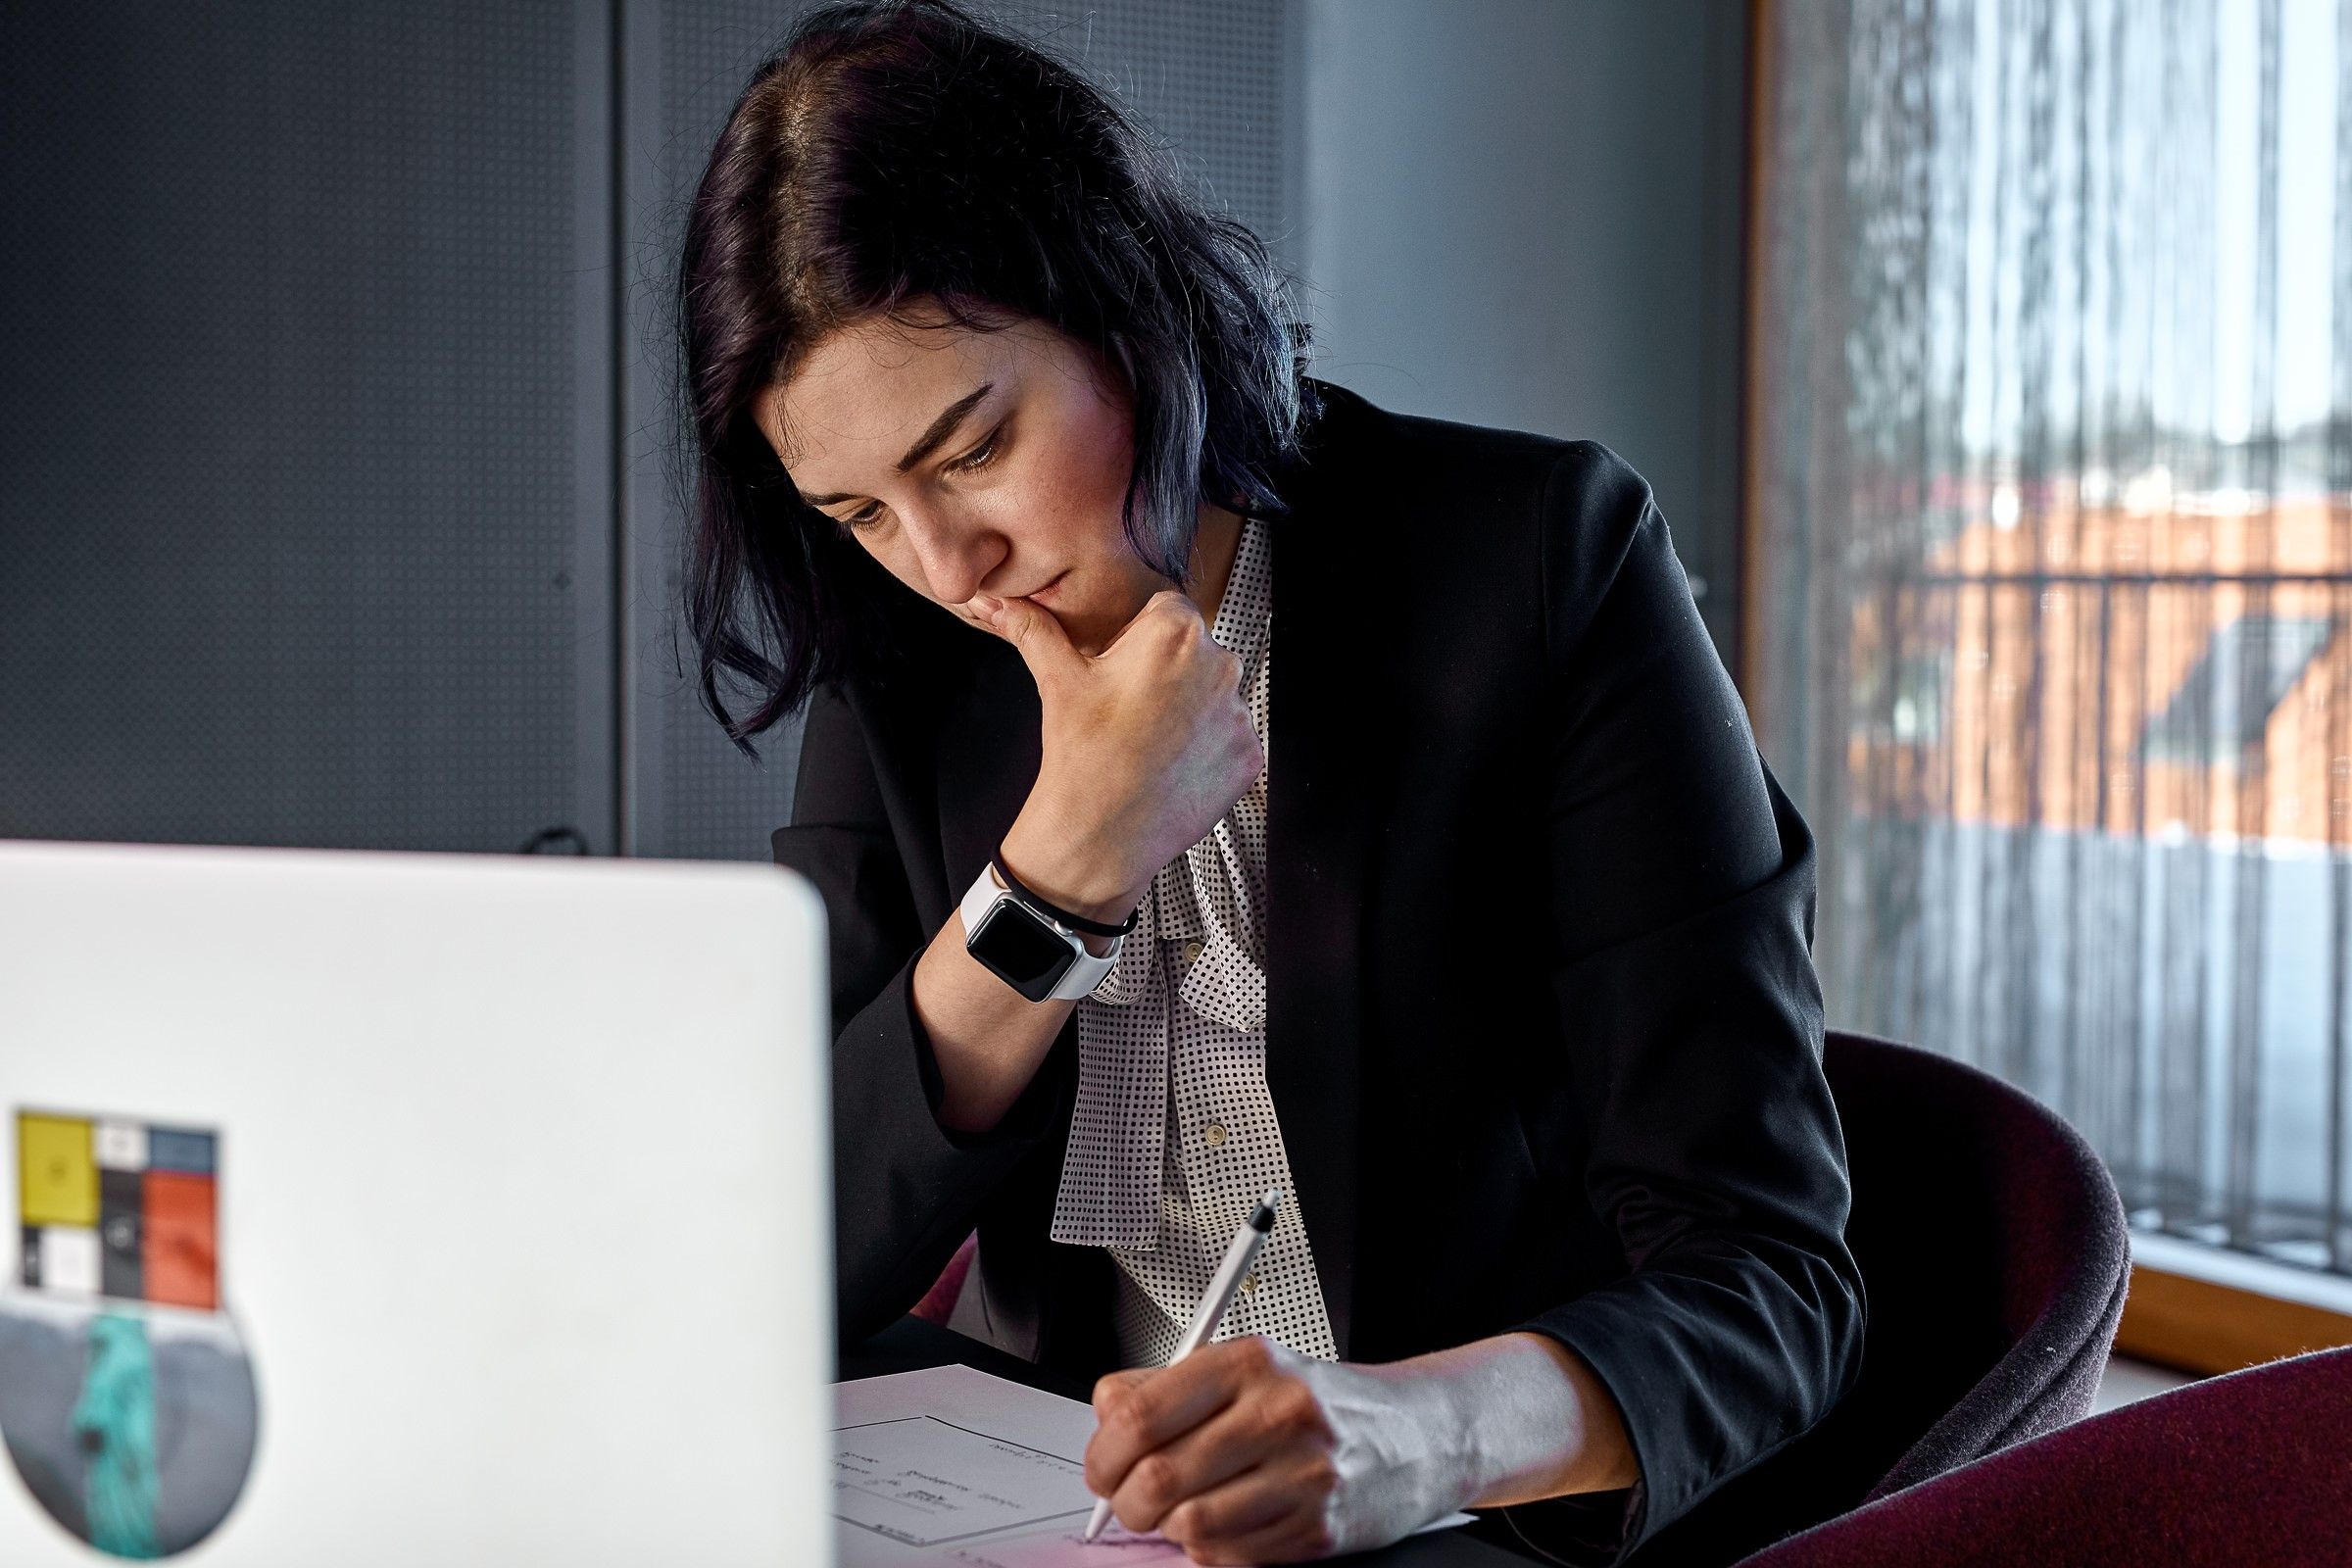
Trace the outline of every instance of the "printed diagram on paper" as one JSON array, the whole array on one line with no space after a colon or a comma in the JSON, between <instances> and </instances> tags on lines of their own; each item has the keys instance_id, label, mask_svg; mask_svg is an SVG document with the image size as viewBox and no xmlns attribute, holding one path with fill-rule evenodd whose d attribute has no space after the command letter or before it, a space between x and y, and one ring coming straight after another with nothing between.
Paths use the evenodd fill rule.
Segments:
<instances>
[{"instance_id":1,"label":"printed diagram on paper","mask_svg":"<svg viewBox=\"0 0 2352 1568\"><path fill-rule=\"evenodd\" d=\"M1093 1503L1078 1462L927 1415L903 1415L834 1432L833 1453L836 1518L909 1546L949 1546L1011 1528L1084 1517Z\"/></svg>"},{"instance_id":2,"label":"printed diagram on paper","mask_svg":"<svg viewBox=\"0 0 2352 1568\"><path fill-rule=\"evenodd\" d=\"M1181 1547L1154 1533L1131 1534L1113 1520L1094 1544L1081 1539L1095 1499L1085 1488L1081 1458L1097 1423L1089 1405L956 1365L836 1384L836 1537L840 1568L906 1568L943 1563L958 1568L1117 1568L1121 1565L1188 1561ZM1423 1528L1440 1529L1468 1522L1469 1515L1455 1512Z\"/></svg>"},{"instance_id":3,"label":"printed diagram on paper","mask_svg":"<svg viewBox=\"0 0 2352 1568\"><path fill-rule=\"evenodd\" d=\"M888 1568L916 1564L954 1564L963 1568L1056 1568L1185 1560L1181 1548L1155 1534L1131 1535L1114 1521L1094 1544L1080 1539L1094 1500L1085 1488L1080 1454L1095 1423L1090 1407L957 1366L837 1385L839 1429L835 1433L837 1540L842 1568Z\"/></svg>"}]
</instances>

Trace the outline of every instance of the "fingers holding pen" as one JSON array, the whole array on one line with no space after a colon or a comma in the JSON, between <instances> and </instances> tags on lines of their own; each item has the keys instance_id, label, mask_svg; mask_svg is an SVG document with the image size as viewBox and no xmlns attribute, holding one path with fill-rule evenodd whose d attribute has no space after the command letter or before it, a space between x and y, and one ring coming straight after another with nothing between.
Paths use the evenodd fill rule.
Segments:
<instances>
[{"instance_id":1,"label":"fingers holding pen","mask_svg":"<svg viewBox=\"0 0 2352 1568\"><path fill-rule=\"evenodd\" d=\"M1285 1352L1259 1336L1247 1336L1204 1347L1171 1367L1152 1371L1114 1373L1098 1382L1095 1398L1100 1427L1085 1455L1087 1486L1099 1495L1110 1498L1114 1515L1130 1530L1166 1529L1188 1504L1208 1497L1237 1478L1303 1443L1311 1449L1321 1409L1310 1394L1284 1375ZM1219 1514L1221 1530L1239 1522L1222 1518L1247 1496L1235 1494L1221 1497L1214 1511L1196 1506L1191 1515Z\"/></svg>"}]
</instances>

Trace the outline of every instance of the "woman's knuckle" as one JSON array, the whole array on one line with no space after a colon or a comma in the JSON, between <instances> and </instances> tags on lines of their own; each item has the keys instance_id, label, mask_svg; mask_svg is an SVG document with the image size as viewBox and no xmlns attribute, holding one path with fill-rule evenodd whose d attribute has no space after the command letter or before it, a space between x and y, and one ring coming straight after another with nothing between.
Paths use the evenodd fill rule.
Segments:
<instances>
[{"instance_id":1,"label":"woman's knuckle","mask_svg":"<svg viewBox=\"0 0 2352 1568\"><path fill-rule=\"evenodd\" d=\"M1158 1400L1143 1390L1130 1390L1102 1419L1103 1426L1126 1438L1141 1438L1149 1431Z\"/></svg>"},{"instance_id":2,"label":"woman's knuckle","mask_svg":"<svg viewBox=\"0 0 2352 1568\"><path fill-rule=\"evenodd\" d=\"M1171 1536L1170 1540L1177 1540L1189 1558L1196 1563L1221 1565L1244 1565L1258 1561L1255 1557L1243 1553L1234 1539L1213 1527L1196 1524L1189 1535L1181 1539Z\"/></svg>"},{"instance_id":3,"label":"woman's knuckle","mask_svg":"<svg viewBox=\"0 0 2352 1568\"><path fill-rule=\"evenodd\" d=\"M1139 1419L1137 1408L1138 1400L1132 1390L1120 1390L1107 1395L1097 1407L1098 1423L1102 1430L1114 1434L1127 1433Z\"/></svg>"},{"instance_id":4,"label":"woman's knuckle","mask_svg":"<svg viewBox=\"0 0 2352 1568\"><path fill-rule=\"evenodd\" d=\"M1285 1432L1297 1439L1319 1440L1328 1436L1328 1423L1321 1402L1303 1383L1289 1383L1283 1388L1278 1403L1279 1419Z\"/></svg>"},{"instance_id":5,"label":"woman's knuckle","mask_svg":"<svg viewBox=\"0 0 2352 1568\"><path fill-rule=\"evenodd\" d=\"M1141 1458L1130 1471L1130 1484L1136 1491L1140 1500L1156 1511L1165 1509L1176 1498L1180 1478L1173 1462L1161 1453L1153 1452Z\"/></svg>"}]
</instances>

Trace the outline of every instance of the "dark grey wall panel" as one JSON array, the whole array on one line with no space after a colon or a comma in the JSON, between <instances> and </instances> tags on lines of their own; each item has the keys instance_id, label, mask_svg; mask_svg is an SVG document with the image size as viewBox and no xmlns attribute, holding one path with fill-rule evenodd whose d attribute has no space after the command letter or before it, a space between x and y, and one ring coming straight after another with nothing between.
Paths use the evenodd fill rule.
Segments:
<instances>
[{"instance_id":1,"label":"dark grey wall panel","mask_svg":"<svg viewBox=\"0 0 2352 1568\"><path fill-rule=\"evenodd\" d=\"M604 343L581 340L585 255L595 255L606 196L580 187L579 135L603 116L604 84L579 79L600 53L601 11L560 0L497 4L12 5L0 12L0 206L9 223L0 305L0 835L446 849L512 849L537 827L573 821L611 848L593 765L610 737L583 733L579 661L594 674L601 579L581 580L580 531L611 470L580 451L582 393L609 377Z\"/></svg>"},{"instance_id":2,"label":"dark grey wall panel","mask_svg":"<svg viewBox=\"0 0 2352 1568\"><path fill-rule=\"evenodd\" d=\"M1304 21L1305 203L1299 244L1312 284L1323 375L1399 412L1604 441L1651 481L1718 648L1729 662L1737 647L1746 6L1720 0L1297 0Z\"/></svg>"},{"instance_id":3,"label":"dark grey wall panel","mask_svg":"<svg viewBox=\"0 0 2352 1568\"><path fill-rule=\"evenodd\" d=\"M639 668L629 727L634 740L629 764L633 854L685 858L766 858L769 831L787 820L799 747L799 725L789 723L759 738L760 762L745 760L701 707L690 680L696 656L679 620L681 520L669 487L667 380L672 357L670 304L682 211L727 111L758 63L779 42L801 6L750 0L628 0L628 40L623 53L630 131L628 252L633 261L638 370L632 377L631 577L629 594ZM748 693L731 688L730 706L738 711L751 705Z\"/></svg>"},{"instance_id":4,"label":"dark grey wall panel","mask_svg":"<svg viewBox=\"0 0 2352 1568\"><path fill-rule=\"evenodd\" d=\"M664 0L658 8L630 0L623 61L631 139L625 185L629 255L635 260L630 499L633 575L629 601L640 670L632 693L629 810L635 853L671 857L766 858L768 832L788 818L799 742L797 721L761 739L762 765L742 760L697 702L685 675L693 654L676 635L678 529L657 438L665 426L666 289L674 263L677 212L748 73L783 36L799 7L735 0ZM1289 243L1295 200L1292 21L1273 0L1108 0L1083 6L977 5L1083 66L1145 118L1228 209L1280 250ZM658 76L642 62L659 48Z\"/></svg>"}]
</instances>

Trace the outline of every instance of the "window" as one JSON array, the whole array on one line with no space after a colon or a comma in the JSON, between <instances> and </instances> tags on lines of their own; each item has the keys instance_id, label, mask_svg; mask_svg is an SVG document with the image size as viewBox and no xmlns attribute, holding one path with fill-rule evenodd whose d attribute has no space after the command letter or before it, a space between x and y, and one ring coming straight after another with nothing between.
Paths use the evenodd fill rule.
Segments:
<instances>
[{"instance_id":1,"label":"window","mask_svg":"<svg viewBox=\"0 0 2352 1568\"><path fill-rule=\"evenodd\" d=\"M1817 829L1822 858L1817 945L1832 1023L1911 1039L1989 1068L2057 1106L2107 1159L2137 1228L2352 1276L2352 56L2336 0L1849 0L1788 4L1762 11L1752 283L1743 681L1766 756Z\"/></svg>"}]
</instances>

